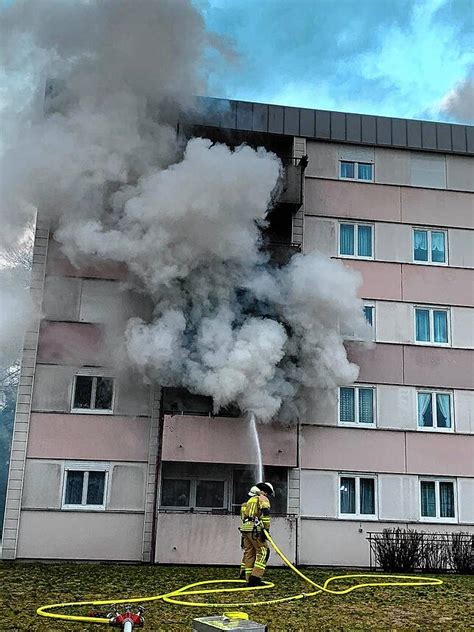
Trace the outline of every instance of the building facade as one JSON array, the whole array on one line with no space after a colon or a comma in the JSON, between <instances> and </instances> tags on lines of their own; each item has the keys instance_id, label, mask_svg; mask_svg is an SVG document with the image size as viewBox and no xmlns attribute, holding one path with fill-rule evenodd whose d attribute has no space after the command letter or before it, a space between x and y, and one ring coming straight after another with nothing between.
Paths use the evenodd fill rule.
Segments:
<instances>
[{"instance_id":1,"label":"building facade","mask_svg":"<svg viewBox=\"0 0 474 632\"><path fill-rule=\"evenodd\" d=\"M316 411L308 423L288 425L276 423L259 427L267 478L278 488L272 534L289 558L303 564L368 566L369 560L368 532L399 526L431 532L474 532L474 127L237 102L209 101L205 112L179 124L181 135L199 134L234 144L245 142L270 148L286 160L287 182L266 238L276 262L296 251L320 251L361 273L364 313L372 327L374 344L368 348L344 331L349 357L361 367L357 384L340 389L333 408ZM119 371L102 355L103 339L111 339L128 317L148 314L146 300L123 287L128 271L112 263L76 267L64 258L46 223L37 220L31 289L41 315L26 332L13 440L3 535L3 558L114 560L172 563L236 564L240 558L237 509L254 477L255 449L246 419L213 416L207 399L145 383L139 375Z\"/></svg>"}]
</instances>

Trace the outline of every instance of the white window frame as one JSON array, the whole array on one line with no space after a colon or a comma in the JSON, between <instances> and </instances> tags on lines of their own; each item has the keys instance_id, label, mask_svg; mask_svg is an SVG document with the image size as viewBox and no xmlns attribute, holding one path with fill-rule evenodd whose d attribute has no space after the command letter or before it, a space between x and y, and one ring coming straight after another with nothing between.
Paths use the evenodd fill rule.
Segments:
<instances>
[{"instance_id":1,"label":"white window frame","mask_svg":"<svg viewBox=\"0 0 474 632\"><path fill-rule=\"evenodd\" d=\"M373 183L375 176L375 161L371 160L360 160L356 161L342 158L339 158L339 167L338 176L340 180L347 181L353 181L369 183ZM364 179L360 179L358 176L358 170L359 164L370 164L372 167L372 177L370 180ZM355 176L352 178L341 176L342 166L343 161L345 163L352 163L354 166L354 172Z\"/></svg>"},{"instance_id":2,"label":"white window frame","mask_svg":"<svg viewBox=\"0 0 474 632\"><path fill-rule=\"evenodd\" d=\"M64 510L89 511L105 511L108 503L108 499L110 475L111 468L110 463L98 462L67 462L63 464L63 479L62 486L61 509ZM86 503L89 473L94 471L105 472L104 491L104 496L103 503L99 505L91 505ZM84 472L82 496L82 504L66 504L65 500L66 496L67 478L69 471L80 471Z\"/></svg>"},{"instance_id":3,"label":"white window frame","mask_svg":"<svg viewBox=\"0 0 474 632\"><path fill-rule=\"evenodd\" d=\"M441 228L413 227L412 232L412 263L419 265L442 266L449 266L449 257L448 230ZM431 232L442 232L445 236L445 262L435 262L431 261L432 251L431 247L432 243L432 239ZM427 237L428 261L415 260L415 231L427 231Z\"/></svg>"},{"instance_id":4,"label":"white window frame","mask_svg":"<svg viewBox=\"0 0 474 632\"><path fill-rule=\"evenodd\" d=\"M101 374L96 371L94 372L79 372L74 375L72 388L71 407L71 412L77 414L111 415L113 415L115 408L116 392L117 388L116 387L117 381L114 375ZM74 405L77 377L89 377L93 380L91 397L91 401L95 403L96 390L97 386L97 378L103 378L112 379L113 385L111 407L110 409L84 408L75 408Z\"/></svg>"},{"instance_id":5,"label":"white window frame","mask_svg":"<svg viewBox=\"0 0 474 632\"><path fill-rule=\"evenodd\" d=\"M454 413L454 402L453 391L448 390L434 389L436 390L430 389L418 388L416 391L416 423L418 431L426 432L430 432L453 433L455 424ZM450 411L451 427L449 428L437 427L437 417L436 396L437 394L450 395ZM431 400L433 420L433 427L424 426L420 426L418 422L419 418L419 411L418 394L421 393L431 394Z\"/></svg>"},{"instance_id":6,"label":"white window frame","mask_svg":"<svg viewBox=\"0 0 474 632\"><path fill-rule=\"evenodd\" d=\"M376 415L377 407L376 403L377 395L377 390L376 385L364 384L356 384L345 387L339 387L337 394L338 425L342 427L354 427L368 429L375 429L377 426L377 413ZM359 422L359 388L370 389L373 391L373 422L371 423ZM352 422L347 422L341 421L340 415L341 411L340 405L341 397L341 388L352 388L355 390L354 395L354 401L355 417L356 421Z\"/></svg>"},{"instance_id":7,"label":"white window frame","mask_svg":"<svg viewBox=\"0 0 474 632\"><path fill-rule=\"evenodd\" d=\"M414 305L413 308L414 344L424 346L447 347L451 347L451 311L450 307L425 305ZM425 311L429 311L430 341L420 341L416 339L416 311L417 309ZM433 311L443 311L447 312L447 342L434 342L434 319ZM432 336L433 340L431 340Z\"/></svg>"},{"instance_id":8,"label":"white window frame","mask_svg":"<svg viewBox=\"0 0 474 632\"><path fill-rule=\"evenodd\" d=\"M188 511L192 509L195 512L202 512L211 511L214 509L228 509L229 497L229 480L223 477L187 476L164 476L162 483L166 480L181 480L190 481L189 505L185 506L162 505L162 485L160 490L160 508L172 511ZM223 505L220 507L197 507L196 503L197 489L198 482L204 482L203 481L224 482L224 494Z\"/></svg>"},{"instance_id":9,"label":"white window frame","mask_svg":"<svg viewBox=\"0 0 474 632\"><path fill-rule=\"evenodd\" d=\"M372 261L375 259L375 224L368 222L360 221L362 222L352 221L339 221L337 234L338 248L338 257L348 259L354 259ZM354 226L354 251L358 250L358 234L359 226L371 227L371 244L372 256L364 256L356 254L341 254L341 225L350 225Z\"/></svg>"},{"instance_id":10,"label":"white window frame","mask_svg":"<svg viewBox=\"0 0 474 632\"><path fill-rule=\"evenodd\" d=\"M338 476L338 485L337 490L338 496L337 500L338 504L338 517L341 519L346 519L374 521L378 520L378 477L374 474L357 474L340 472ZM352 514L341 512L341 478L355 478L355 502L356 512ZM360 513L360 479L368 479L374 481L374 514L364 514Z\"/></svg>"},{"instance_id":11,"label":"white window frame","mask_svg":"<svg viewBox=\"0 0 474 632\"><path fill-rule=\"evenodd\" d=\"M418 490L419 498L419 510L420 522L432 522L453 524L459 522L458 515L458 504L456 479L441 477L427 477L423 476L419 478ZM440 498L439 483L444 482L453 484L454 512L454 517L452 518L440 516ZM435 497L436 517L422 515L422 504L421 483L424 482L435 482Z\"/></svg>"}]
</instances>

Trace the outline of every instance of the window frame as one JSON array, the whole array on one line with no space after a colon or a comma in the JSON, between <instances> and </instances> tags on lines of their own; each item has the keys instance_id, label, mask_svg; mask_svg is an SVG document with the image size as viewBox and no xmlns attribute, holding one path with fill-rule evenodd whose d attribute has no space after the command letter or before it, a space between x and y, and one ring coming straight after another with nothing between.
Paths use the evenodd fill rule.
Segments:
<instances>
[{"instance_id":1,"label":"window frame","mask_svg":"<svg viewBox=\"0 0 474 632\"><path fill-rule=\"evenodd\" d=\"M117 381L115 375L105 374L101 374L96 371L92 372L79 372L75 374L72 385L71 402L70 409L71 413L78 414L113 415L115 410L116 395L117 389ZM92 378L93 382L91 396L91 401L95 403L97 384L97 379L101 378L112 379L112 391L111 408L107 409L91 408L75 408L74 405L77 377L87 377Z\"/></svg>"},{"instance_id":2,"label":"window frame","mask_svg":"<svg viewBox=\"0 0 474 632\"><path fill-rule=\"evenodd\" d=\"M338 179L344 181L353 181L367 183L374 183L375 179L375 160L352 160L341 158L339 158L339 162ZM359 171L359 164L363 164L365 165L370 164L372 168L372 175L371 179L364 179L358 177ZM355 174L353 178L341 176L342 168L342 163L352 163L354 166L354 174Z\"/></svg>"},{"instance_id":3,"label":"window frame","mask_svg":"<svg viewBox=\"0 0 474 632\"><path fill-rule=\"evenodd\" d=\"M340 220L338 223L337 239L338 257L346 259L354 259L370 261L375 260L375 224L370 222L360 221L350 221ZM358 234L359 226L370 227L371 229L371 248L372 254L371 256L367 256L355 254L341 254L341 225L350 225L354 227L354 252L358 251Z\"/></svg>"},{"instance_id":4,"label":"window frame","mask_svg":"<svg viewBox=\"0 0 474 632\"><path fill-rule=\"evenodd\" d=\"M452 390L448 390L424 388L416 388L416 420L417 430L423 432L430 432L453 433L455 424L454 413L454 394ZM437 422L437 415L436 396L437 394L450 395L450 414L451 426L448 428L438 427ZM433 420L433 427L419 425L419 399L417 395L421 393L431 394L431 400Z\"/></svg>"},{"instance_id":5,"label":"window frame","mask_svg":"<svg viewBox=\"0 0 474 632\"><path fill-rule=\"evenodd\" d=\"M337 492L338 496L337 500L338 504L338 518L341 519L362 521L360 520L377 521L379 513L378 506L378 478L376 474L361 474L339 472L338 477L338 483ZM355 478L355 501L356 511L354 514L344 513L341 510L341 478ZM374 514L364 514L360 513L360 479L368 479L374 481Z\"/></svg>"},{"instance_id":6,"label":"window frame","mask_svg":"<svg viewBox=\"0 0 474 632\"><path fill-rule=\"evenodd\" d=\"M110 482L110 477L111 467L110 463L100 462L64 462L62 470L62 480L61 510L92 511L105 511L108 505ZM88 480L90 472L105 472L104 488L103 503L99 505L86 504L83 499L87 499ZM67 477L69 471L81 471L85 473L83 481L82 498L81 504L66 504Z\"/></svg>"},{"instance_id":7,"label":"window frame","mask_svg":"<svg viewBox=\"0 0 474 632\"><path fill-rule=\"evenodd\" d=\"M337 404L338 426L347 427L369 429L377 429L377 386L373 384L355 384L349 386L339 387L337 393ZM359 422L359 388L366 389L371 389L373 393L373 401L372 405L373 423ZM341 409L340 405L341 401L341 388L352 388L355 390L354 399L354 408L356 421L350 422L341 421Z\"/></svg>"},{"instance_id":8,"label":"window frame","mask_svg":"<svg viewBox=\"0 0 474 632\"><path fill-rule=\"evenodd\" d=\"M221 510L228 509L229 501L229 482L226 477L204 476L166 476L162 478L160 489L160 509L172 511L179 511L208 512L214 510ZM162 505L162 487L165 480L181 480L190 481L189 501L189 505L185 506ZM202 482L203 481L224 482L224 494L223 505L219 507L201 507L196 505L197 487L198 482Z\"/></svg>"},{"instance_id":9,"label":"window frame","mask_svg":"<svg viewBox=\"0 0 474 632\"><path fill-rule=\"evenodd\" d=\"M457 524L459 520L457 489L457 479L446 477L438 477L420 476L419 479L418 489L419 499L418 505L419 509L419 516L420 522L433 522L440 523ZM436 516L422 516L422 504L421 483L424 482L435 482L435 500ZM451 483L453 486L453 495L454 517L440 517L440 511L441 507L440 500L440 483L444 483Z\"/></svg>"},{"instance_id":10,"label":"window frame","mask_svg":"<svg viewBox=\"0 0 474 632\"><path fill-rule=\"evenodd\" d=\"M412 263L417 265L444 266L449 266L449 253L448 234L448 230L443 228L429 228L422 226L412 228ZM444 233L445 239L445 262L438 262L432 261L432 232ZM428 261L415 260L415 231L427 231L427 245Z\"/></svg>"},{"instance_id":11,"label":"window frame","mask_svg":"<svg viewBox=\"0 0 474 632\"><path fill-rule=\"evenodd\" d=\"M448 347L452 347L451 324L451 308L442 306L423 305L415 304L413 307L413 324L414 328L413 332L414 344L422 346ZM418 310L429 311L430 341L419 341L416 337L416 311ZM434 311L443 311L447 313L447 342L434 342Z\"/></svg>"}]
</instances>

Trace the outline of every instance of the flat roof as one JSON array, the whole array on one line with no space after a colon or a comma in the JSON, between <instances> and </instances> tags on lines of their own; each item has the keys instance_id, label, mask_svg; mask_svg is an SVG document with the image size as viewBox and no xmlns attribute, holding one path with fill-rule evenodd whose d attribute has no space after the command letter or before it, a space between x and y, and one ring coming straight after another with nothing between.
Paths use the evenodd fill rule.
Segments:
<instances>
[{"instance_id":1,"label":"flat roof","mask_svg":"<svg viewBox=\"0 0 474 632\"><path fill-rule=\"evenodd\" d=\"M346 143L466 155L474 155L474 126L428 121L387 117L258 103L207 97L198 97L199 109L185 119L188 123L235 130L303 137L323 141Z\"/></svg>"}]
</instances>

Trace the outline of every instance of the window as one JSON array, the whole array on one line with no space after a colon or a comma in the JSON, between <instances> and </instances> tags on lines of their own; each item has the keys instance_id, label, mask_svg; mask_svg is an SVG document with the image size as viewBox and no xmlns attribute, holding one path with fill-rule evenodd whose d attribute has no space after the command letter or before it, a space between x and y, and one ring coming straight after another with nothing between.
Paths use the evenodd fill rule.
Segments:
<instances>
[{"instance_id":1,"label":"window","mask_svg":"<svg viewBox=\"0 0 474 632\"><path fill-rule=\"evenodd\" d=\"M184 509L222 509L227 508L227 486L225 480L198 479L192 478L181 479L177 478L165 478L162 480L161 503L161 507L170 507Z\"/></svg>"},{"instance_id":2,"label":"window","mask_svg":"<svg viewBox=\"0 0 474 632\"><path fill-rule=\"evenodd\" d=\"M374 425L375 421L375 413L374 408L375 400L373 387L341 387L339 390L339 421L341 424Z\"/></svg>"},{"instance_id":3,"label":"window","mask_svg":"<svg viewBox=\"0 0 474 632\"><path fill-rule=\"evenodd\" d=\"M363 517L368 519L376 517L376 479L373 477L342 475L339 480L340 510L341 517Z\"/></svg>"},{"instance_id":4,"label":"window","mask_svg":"<svg viewBox=\"0 0 474 632\"><path fill-rule=\"evenodd\" d=\"M427 518L444 521L454 521L456 517L455 504L455 495L454 482L446 480L420 480L420 500L421 518Z\"/></svg>"},{"instance_id":5,"label":"window","mask_svg":"<svg viewBox=\"0 0 474 632\"><path fill-rule=\"evenodd\" d=\"M346 256L370 259L373 258L373 225L363 224L340 223L339 230L339 252L340 256Z\"/></svg>"},{"instance_id":6,"label":"window","mask_svg":"<svg viewBox=\"0 0 474 632\"><path fill-rule=\"evenodd\" d=\"M413 232L413 258L415 262L442 264L447 264L447 257L446 246L447 236L445 231L433 230L424 230L415 229Z\"/></svg>"},{"instance_id":7,"label":"window","mask_svg":"<svg viewBox=\"0 0 474 632\"><path fill-rule=\"evenodd\" d=\"M62 507L74 509L105 509L105 504L108 475L108 467L101 464L94 465L88 464L72 464L65 468L63 498Z\"/></svg>"},{"instance_id":8,"label":"window","mask_svg":"<svg viewBox=\"0 0 474 632\"><path fill-rule=\"evenodd\" d=\"M82 375L76 375L74 385L73 405L72 410L76 412L86 411L90 411L106 413L111 413L113 409L114 379L109 377Z\"/></svg>"},{"instance_id":9,"label":"window","mask_svg":"<svg viewBox=\"0 0 474 632\"><path fill-rule=\"evenodd\" d=\"M359 162L342 160L340 163L340 179L347 179L363 181L373 181L373 163L367 162Z\"/></svg>"},{"instance_id":10,"label":"window","mask_svg":"<svg viewBox=\"0 0 474 632\"><path fill-rule=\"evenodd\" d=\"M449 325L448 310L444 309L417 307L415 310L415 340L420 343L437 344L449 344Z\"/></svg>"},{"instance_id":11,"label":"window","mask_svg":"<svg viewBox=\"0 0 474 632\"><path fill-rule=\"evenodd\" d=\"M450 393L445 392L427 391L419 391L417 394L417 408L418 428L423 429L452 430L453 425L452 422L451 397Z\"/></svg>"}]
</instances>

